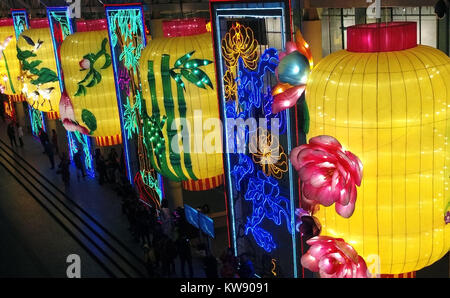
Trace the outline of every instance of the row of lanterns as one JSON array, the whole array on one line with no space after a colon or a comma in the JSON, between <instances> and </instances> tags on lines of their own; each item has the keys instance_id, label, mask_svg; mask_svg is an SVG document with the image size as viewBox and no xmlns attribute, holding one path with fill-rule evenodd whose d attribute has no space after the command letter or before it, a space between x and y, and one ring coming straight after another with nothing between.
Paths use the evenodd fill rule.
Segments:
<instances>
[{"instance_id":1,"label":"row of lanterns","mask_svg":"<svg viewBox=\"0 0 450 298\"><path fill-rule=\"evenodd\" d=\"M66 129L70 131L77 130L94 138L99 147L123 143L120 122L106 20L79 21L76 32L66 37L60 48L61 66L65 90L62 96L60 92L55 57L50 30L47 19L34 19L30 24L30 29L23 31L18 39L17 50L14 35L13 21L9 19L0 24L0 38L6 45L4 55L8 57L9 75L5 66L6 58L0 61L0 76L6 78L0 85L5 94L21 94L33 108L47 113L49 119L61 119ZM219 118L219 112L216 96L212 43L204 19L193 19L188 29L194 24L195 30L186 30L186 20L173 20L164 23L165 37L153 40L142 52L141 71L143 94L150 115L152 111L152 104L147 75L148 67L147 60L154 60L154 65L156 82L155 89L158 101L157 105L160 111L169 117L168 122L173 122L176 113L167 113L164 106L163 86L166 82L160 72L162 55L170 55L172 65L179 57L194 51L193 62L199 57L208 62L204 67L194 67L193 70L205 73L209 81L205 88L201 88L186 81L181 93L175 80L168 81L174 91L173 98L175 109L179 110L179 99L183 99L186 119L193 123L194 111L202 111L202 119ZM168 142L170 126L165 125L163 132L165 143L165 156L169 162L159 166L155 156L151 161L155 168L164 175L178 168L180 172L172 176L183 182L183 188L193 191L213 188L223 183L223 167L221 154L193 153L174 158ZM204 137L192 130L188 140L182 141L194 148L199 141L203 144ZM221 148L221 142L215 145Z\"/></svg>"},{"instance_id":2,"label":"row of lanterns","mask_svg":"<svg viewBox=\"0 0 450 298\"><path fill-rule=\"evenodd\" d=\"M329 55L313 68L306 84L306 100L310 113L310 128L308 136L331 135L361 159L364 169L353 216L345 218L336 213L333 207L321 207L316 215L322 223L322 232L328 236L344 238L367 260L372 256L378 257L382 273L401 273L418 270L434 262L447 252L450 245L450 229L442 219L448 200L449 156L447 115L450 104L450 58L436 49L415 44L415 23L386 26L383 30L394 32L391 36L372 26L348 30L349 48ZM154 39L143 49L140 64L143 97L148 115L166 116L166 125L162 130L165 151L160 154L167 160L163 164L155 153L150 161L155 169L164 175L182 181L201 181L201 183L186 183L186 187L205 189L204 185L216 185L223 175L222 153L196 153L175 155L170 151L172 135L168 129L179 115L194 124L195 111L202 110L201 119L219 118L211 36L198 30L180 30L175 22L171 20L169 37ZM70 111L68 119L86 133L96 138L98 144L116 144L122 141L107 29L92 26L95 30L91 31L87 28L66 38L61 47L61 63ZM49 26L41 24L22 33L17 42L17 54L12 22L1 20L0 25L0 46L4 55L0 62L0 87L5 94L25 93L30 106L45 112L58 112L61 99ZM191 129L187 138L180 139L178 146L194 148L206 138ZM196 72L202 81L185 80L190 76L187 72ZM385 44L374 43L380 36L370 34L386 34ZM94 128L89 117L95 115L96 123Z\"/></svg>"}]
</instances>

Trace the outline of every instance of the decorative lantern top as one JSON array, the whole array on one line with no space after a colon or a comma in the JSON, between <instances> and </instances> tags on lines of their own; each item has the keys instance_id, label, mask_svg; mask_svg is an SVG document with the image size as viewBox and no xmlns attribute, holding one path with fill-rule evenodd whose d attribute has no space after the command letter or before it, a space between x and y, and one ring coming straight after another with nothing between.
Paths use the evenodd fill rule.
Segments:
<instances>
[{"instance_id":1,"label":"decorative lantern top","mask_svg":"<svg viewBox=\"0 0 450 298\"><path fill-rule=\"evenodd\" d=\"M12 18L4 18L0 19L0 26L13 26L13 22Z\"/></svg>"},{"instance_id":2,"label":"decorative lantern top","mask_svg":"<svg viewBox=\"0 0 450 298\"><path fill-rule=\"evenodd\" d=\"M163 32L165 37L175 37L195 35L205 33L207 32L206 25L206 20L203 18L191 18L187 19L177 19L164 21L162 22L163 28Z\"/></svg>"},{"instance_id":3,"label":"decorative lantern top","mask_svg":"<svg viewBox=\"0 0 450 298\"><path fill-rule=\"evenodd\" d=\"M36 18L34 19L30 19L30 28L33 29L43 28L47 28L49 27L49 23L47 18Z\"/></svg>"},{"instance_id":4,"label":"decorative lantern top","mask_svg":"<svg viewBox=\"0 0 450 298\"><path fill-rule=\"evenodd\" d=\"M347 50L351 52L382 52L406 50L417 46L417 26L416 22L391 22L387 23L378 23L364 24L351 26L347 28Z\"/></svg>"},{"instance_id":5,"label":"decorative lantern top","mask_svg":"<svg viewBox=\"0 0 450 298\"><path fill-rule=\"evenodd\" d=\"M99 19L97 20L83 20L77 21L77 32L97 31L103 30L107 30L108 27L106 19Z\"/></svg>"}]
</instances>

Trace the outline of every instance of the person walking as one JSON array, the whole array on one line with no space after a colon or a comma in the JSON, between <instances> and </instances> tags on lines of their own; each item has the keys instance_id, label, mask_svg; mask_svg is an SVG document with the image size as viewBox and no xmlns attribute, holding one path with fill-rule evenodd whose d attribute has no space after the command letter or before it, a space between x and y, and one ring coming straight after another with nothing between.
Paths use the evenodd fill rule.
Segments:
<instances>
[{"instance_id":1,"label":"person walking","mask_svg":"<svg viewBox=\"0 0 450 298\"><path fill-rule=\"evenodd\" d=\"M144 254L144 263L145 261L147 271L150 278L155 277L156 277L155 266L156 268L156 262L155 251L154 247L150 247L148 244L144 244L143 248Z\"/></svg>"},{"instance_id":2,"label":"person walking","mask_svg":"<svg viewBox=\"0 0 450 298\"><path fill-rule=\"evenodd\" d=\"M15 131L14 127L13 122L12 122L8 124L7 129L7 133L11 143L11 147L15 146L16 148L17 146L15 135Z\"/></svg>"},{"instance_id":3,"label":"person walking","mask_svg":"<svg viewBox=\"0 0 450 298\"><path fill-rule=\"evenodd\" d=\"M55 168L54 155L53 149L51 144L48 142L46 143L45 144L45 153L48 157L51 165L51 169L53 169Z\"/></svg>"},{"instance_id":4,"label":"person walking","mask_svg":"<svg viewBox=\"0 0 450 298\"><path fill-rule=\"evenodd\" d=\"M184 233L180 233L177 240L176 239L176 244L179 257L180 257L181 271L182 277L185 278L186 276L185 269L185 265L187 262L189 273L189 278L193 278L193 271L192 260L191 247L190 240Z\"/></svg>"},{"instance_id":5,"label":"person walking","mask_svg":"<svg viewBox=\"0 0 450 298\"><path fill-rule=\"evenodd\" d=\"M59 154L58 142L58 138L56 132L56 130L54 129L52 129L52 136L51 141L57 155L58 154Z\"/></svg>"},{"instance_id":6,"label":"person walking","mask_svg":"<svg viewBox=\"0 0 450 298\"><path fill-rule=\"evenodd\" d=\"M240 256L240 262L238 272L240 278L254 278L255 276L255 272L253 264L246 253L245 253Z\"/></svg>"},{"instance_id":7,"label":"person walking","mask_svg":"<svg viewBox=\"0 0 450 298\"><path fill-rule=\"evenodd\" d=\"M44 149L43 155L44 154L46 154L46 143L50 142L49 141L49 139L47 133L43 130L42 126L39 130L39 138Z\"/></svg>"},{"instance_id":8,"label":"person walking","mask_svg":"<svg viewBox=\"0 0 450 298\"><path fill-rule=\"evenodd\" d=\"M23 147L24 145L23 141L23 137L24 135L22 126L18 123L17 124L17 133L19 140L20 147Z\"/></svg>"},{"instance_id":9,"label":"person walking","mask_svg":"<svg viewBox=\"0 0 450 298\"><path fill-rule=\"evenodd\" d=\"M161 253L162 271L163 277L169 277L173 274L176 274L175 265L174 261L177 255L177 252L175 244L171 239L164 234L162 240L162 248L163 248Z\"/></svg>"},{"instance_id":10,"label":"person walking","mask_svg":"<svg viewBox=\"0 0 450 298\"><path fill-rule=\"evenodd\" d=\"M172 218L170 213L170 209L168 207L168 201L164 198L161 203L160 217L161 221L162 232L166 235L171 238L173 229Z\"/></svg>"},{"instance_id":11,"label":"person walking","mask_svg":"<svg viewBox=\"0 0 450 298\"><path fill-rule=\"evenodd\" d=\"M96 165L96 168L99 175L99 184L102 185L106 180L106 164L102 155L100 149L97 148L95 151L95 155L94 157Z\"/></svg>"},{"instance_id":12,"label":"person walking","mask_svg":"<svg viewBox=\"0 0 450 298\"><path fill-rule=\"evenodd\" d=\"M218 278L218 266L217 259L212 254L208 253L204 258L203 256L203 267L205 274L206 278Z\"/></svg>"},{"instance_id":13,"label":"person walking","mask_svg":"<svg viewBox=\"0 0 450 298\"><path fill-rule=\"evenodd\" d=\"M231 248L227 248L227 249L222 255L220 259L222 263L221 276L223 278L234 278L238 277L237 271L239 262L237 258L237 257L234 256L233 251Z\"/></svg>"},{"instance_id":14,"label":"person walking","mask_svg":"<svg viewBox=\"0 0 450 298\"><path fill-rule=\"evenodd\" d=\"M85 170L83 164L82 158L82 154L81 150L79 150L73 155L75 165L77 170L77 180L80 181L80 171L84 180L86 176Z\"/></svg>"},{"instance_id":15,"label":"person walking","mask_svg":"<svg viewBox=\"0 0 450 298\"><path fill-rule=\"evenodd\" d=\"M70 172L69 168L70 164L70 161L67 156L66 152L63 152L61 156L61 160L59 166L58 172L57 173L62 175L62 179L66 188L68 188L70 185Z\"/></svg>"}]
</instances>

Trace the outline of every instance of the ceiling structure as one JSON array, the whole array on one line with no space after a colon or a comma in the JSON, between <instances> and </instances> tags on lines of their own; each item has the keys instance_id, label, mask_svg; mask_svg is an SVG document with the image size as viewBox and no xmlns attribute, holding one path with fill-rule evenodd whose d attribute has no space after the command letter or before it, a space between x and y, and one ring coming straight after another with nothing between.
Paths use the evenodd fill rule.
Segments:
<instances>
[{"instance_id":1,"label":"ceiling structure","mask_svg":"<svg viewBox=\"0 0 450 298\"><path fill-rule=\"evenodd\" d=\"M143 0L145 13L150 19L189 17L196 16L209 17L209 0ZM50 6L62 6L67 5L66 0L0 0L0 17L6 17L10 16L10 9L26 8L31 17L45 17L45 7ZM367 7L371 4L364 0L292 0L300 2L300 7L307 8L338 8L361 7ZM104 13L103 4L127 3L127 0L79 0L81 3L81 12L83 18L104 18ZM382 7L392 7L399 6L403 7L420 6L433 6L438 0L381 0ZM132 0L128 2L140 2Z\"/></svg>"}]
</instances>

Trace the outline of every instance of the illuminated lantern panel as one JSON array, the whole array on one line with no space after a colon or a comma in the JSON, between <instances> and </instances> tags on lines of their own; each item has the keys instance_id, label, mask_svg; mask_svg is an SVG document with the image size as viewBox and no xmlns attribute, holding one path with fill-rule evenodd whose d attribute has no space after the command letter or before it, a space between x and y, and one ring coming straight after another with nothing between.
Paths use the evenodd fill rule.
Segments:
<instances>
[{"instance_id":1,"label":"illuminated lantern panel","mask_svg":"<svg viewBox=\"0 0 450 298\"><path fill-rule=\"evenodd\" d=\"M23 77L22 93L27 97L28 104L35 109L45 112L59 111L59 100L61 96L52 41L50 30L48 27L48 20L46 19L39 22L35 22L36 25L31 24L32 29L26 30L21 33L17 43L17 56L20 61L22 69L21 77Z\"/></svg>"},{"instance_id":2,"label":"illuminated lantern panel","mask_svg":"<svg viewBox=\"0 0 450 298\"><path fill-rule=\"evenodd\" d=\"M19 83L18 77L20 73L20 63L17 58L15 33L13 24L12 19L0 19L0 92L4 94L11 95L17 94L21 92L21 87Z\"/></svg>"},{"instance_id":3,"label":"illuminated lantern panel","mask_svg":"<svg viewBox=\"0 0 450 298\"><path fill-rule=\"evenodd\" d=\"M106 25L106 20L96 20L95 24L92 20L89 24L82 23L78 25L78 31L65 39L61 47L61 63L64 75L64 83L67 93L71 100L75 116L76 121L87 128L90 136L95 137L98 145L114 145L122 142L119 113L117 105L114 77L111 61L110 47L108 41L108 35L107 30L101 30L80 32L80 30L100 29Z\"/></svg>"},{"instance_id":4,"label":"illuminated lantern panel","mask_svg":"<svg viewBox=\"0 0 450 298\"><path fill-rule=\"evenodd\" d=\"M308 138L320 135L329 135L338 139L342 146L360 158L363 165L363 177L357 200L354 214L347 219L337 214L334 207L321 207L317 215L322 225L322 235L344 238L366 261L371 273L394 274L416 271L435 262L448 252L450 245L450 226L445 224L444 215L449 198L450 150L448 143L450 123L447 119L450 112L450 58L439 50L412 42L416 35L416 23L387 23L389 24L356 26L348 28L350 50L338 51L323 59L313 70L307 83L306 99L310 112L310 130Z\"/></svg>"},{"instance_id":5,"label":"illuminated lantern panel","mask_svg":"<svg viewBox=\"0 0 450 298\"><path fill-rule=\"evenodd\" d=\"M286 53L284 59L287 67L282 70L280 60L288 50L287 45L291 38L289 14L289 1L281 1L247 2L237 1L233 3L211 2L211 29L214 40L220 109L223 123L224 157L227 214L229 218L229 240L236 256L248 253L258 275L267 274L262 267L270 266L273 276L284 277L296 277L301 273L298 269L298 259L301 255L299 243L295 229L295 207L298 201L298 191L296 174L288 160L288 154L296 144L296 134L299 130L295 109L274 110L275 97L272 92L280 77L288 75L294 85L299 85L293 78L303 72L303 66L309 67L308 61L297 64L298 68L292 67L291 62L298 62L298 59L290 59Z\"/></svg>"},{"instance_id":6,"label":"illuminated lantern panel","mask_svg":"<svg viewBox=\"0 0 450 298\"><path fill-rule=\"evenodd\" d=\"M220 152L222 147L220 131L217 127L219 120L219 111L217 98L211 34L205 33L198 35L153 39L142 52L140 60L140 66L143 95L145 99L147 112L153 122L158 124L165 121L161 127L162 137L147 135L144 127L144 140L153 167L163 175L175 181L207 179L223 175L223 165L222 156ZM170 21L172 33L177 21ZM185 119L189 126L185 125L177 118ZM153 133L148 128L147 133Z\"/></svg>"}]
</instances>

